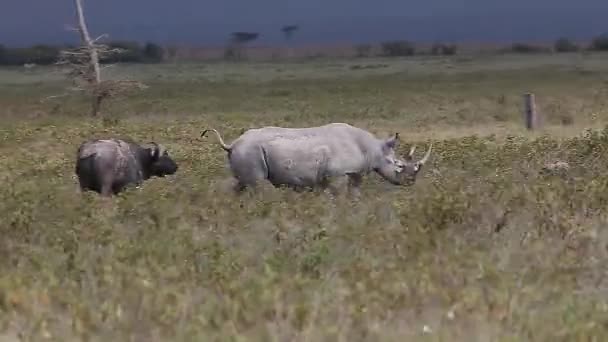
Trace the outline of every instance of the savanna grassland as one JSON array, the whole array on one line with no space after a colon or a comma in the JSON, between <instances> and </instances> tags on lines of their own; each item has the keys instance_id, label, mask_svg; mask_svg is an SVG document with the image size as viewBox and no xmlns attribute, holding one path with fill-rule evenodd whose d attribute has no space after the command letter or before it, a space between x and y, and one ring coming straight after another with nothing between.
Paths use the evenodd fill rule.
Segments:
<instances>
[{"instance_id":1,"label":"savanna grassland","mask_svg":"<svg viewBox=\"0 0 608 342\"><path fill-rule=\"evenodd\" d=\"M151 88L107 103L102 120L88 117L88 104L76 96L50 97L63 94L67 85L52 68L0 69L0 314L1 340L110 341L543 341L607 340L608 336L608 128L608 54L544 54L437 58L321 60L283 63L120 65L104 70L112 77L134 77ZM226 156L214 138L200 138L201 130L214 126L231 142L244 128L274 125L296 127L318 125L333 122L349 122L383 137L398 131L403 138L398 150L404 154L415 142L419 158L432 140L435 150L414 187L398 188L368 175L359 200L343 196L333 199L321 192L300 193L268 187L236 197L230 190ZM75 150L85 138L119 136L164 144L181 167L174 177L155 178L106 202L92 193L79 193L74 175ZM522 128L522 93L535 92L544 128L531 134ZM539 174L545 162L568 161L570 169L559 174Z\"/></svg>"}]
</instances>

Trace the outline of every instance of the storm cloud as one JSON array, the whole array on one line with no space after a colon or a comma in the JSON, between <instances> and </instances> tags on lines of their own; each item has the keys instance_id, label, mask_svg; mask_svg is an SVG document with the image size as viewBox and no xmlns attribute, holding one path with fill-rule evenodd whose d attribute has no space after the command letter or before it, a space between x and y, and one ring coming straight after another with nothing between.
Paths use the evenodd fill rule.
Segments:
<instances>
[{"instance_id":1,"label":"storm cloud","mask_svg":"<svg viewBox=\"0 0 608 342\"><path fill-rule=\"evenodd\" d=\"M476 41L542 40L564 36L581 39L608 32L605 16L608 11L608 0L518 0L504 1L460 0L431 0L419 1L397 0L254 0L85 0L85 9L92 33L109 33L112 39L129 39L201 44L221 44L232 31L249 31L261 33L260 42L270 44L282 41L280 26L297 23L303 29L294 36L296 42L311 43L352 42L374 41L386 39ZM0 11L0 44L15 45L19 44L71 42L78 37L74 34L64 28L75 23L72 0L3 0Z\"/></svg>"}]
</instances>

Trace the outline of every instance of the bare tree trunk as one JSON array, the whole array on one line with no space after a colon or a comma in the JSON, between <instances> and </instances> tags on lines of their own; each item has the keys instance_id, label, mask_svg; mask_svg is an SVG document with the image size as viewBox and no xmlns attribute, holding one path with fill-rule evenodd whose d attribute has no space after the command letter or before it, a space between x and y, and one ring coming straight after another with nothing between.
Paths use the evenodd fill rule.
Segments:
<instances>
[{"instance_id":1,"label":"bare tree trunk","mask_svg":"<svg viewBox=\"0 0 608 342\"><path fill-rule=\"evenodd\" d=\"M117 53L122 53L122 49L111 49L106 44L97 43L102 36L95 39L91 39L86 23L82 2L85 0L74 0L78 22L78 30L81 39L81 43L79 47L72 49L65 49L60 51L60 57L56 64L58 65L65 66L69 69L67 76L73 81L75 86L71 90L81 91L86 93L90 97L91 111L91 115L95 117L102 114L101 105L105 99L114 97L136 88L140 90L148 87L144 83L131 80L102 80L100 64L100 59L107 55Z\"/></svg>"},{"instance_id":2,"label":"bare tree trunk","mask_svg":"<svg viewBox=\"0 0 608 342\"><path fill-rule=\"evenodd\" d=\"M96 91L96 95L95 93L92 100L92 114L93 116L97 116L100 111L101 105L102 102L104 98L103 95L99 94L98 95Z\"/></svg>"},{"instance_id":3,"label":"bare tree trunk","mask_svg":"<svg viewBox=\"0 0 608 342\"><path fill-rule=\"evenodd\" d=\"M101 82L101 77L98 53L90 36L87 28L82 4L82 0L74 0L77 12L79 28L82 42L87 48L90 58L90 67L93 72L91 83L92 81L97 88ZM95 94L93 99L92 110L92 115L96 117L99 113L100 106L102 99L99 95Z\"/></svg>"},{"instance_id":4,"label":"bare tree trunk","mask_svg":"<svg viewBox=\"0 0 608 342\"><path fill-rule=\"evenodd\" d=\"M287 58L291 58L293 54L292 52L291 39L290 37L286 37L285 41L286 43L286 56Z\"/></svg>"}]
</instances>

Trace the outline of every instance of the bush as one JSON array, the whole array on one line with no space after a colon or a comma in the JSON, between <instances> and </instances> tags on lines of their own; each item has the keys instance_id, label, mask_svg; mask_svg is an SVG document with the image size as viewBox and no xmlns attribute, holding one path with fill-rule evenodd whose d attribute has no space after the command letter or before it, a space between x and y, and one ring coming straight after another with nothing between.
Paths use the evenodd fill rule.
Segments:
<instances>
[{"instance_id":1,"label":"bush","mask_svg":"<svg viewBox=\"0 0 608 342\"><path fill-rule=\"evenodd\" d=\"M118 49L121 51L105 57L100 60L101 63L105 63L130 62L132 63L143 62L144 58L144 54L143 50L140 45L136 42L126 41L115 41L107 43L109 48L114 49Z\"/></svg>"},{"instance_id":2,"label":"bush","mask_svg":"<svg viewBox=\"0 0 608 342\"><path fill-rule=\"evenodd\" d=\"M369 57L370 53L371 53L372 47L370 44L360 44L355 47L357 57Z\"/></svg>"},{"instance_id":3,"label":"bush","mask_svg":"<svg viewBox=\"0 0 608 342\"><path fill-rule=\"evenodd\" d=\"M547 50L548 49L537 46L529 44L523 43L514 43L511 47L511 51L517 53L533 53L546 52Z\"/></svg>"},{"instance_id":4,"label":"bush","mask_svg":"<svg viewBox=\"0 0 608 342\"><path fill-rule=\"evenodd\" d=\"M28 63L32 63L42 65L54 64L57 60L59 55L59 47L55 47L46 45L35 45L28 48L12 48L0 47L0 64L5 65L22 65Z\"/></svg>"},{"instance_id":5,"label":"bush","mask_svg":"<svg viewBox=\"0 0 608 342\"><path fill-rule=\"evenodd\" d=\"M578 51L579 47L568 39L566 38L560 38L555 42L554 46L554 50L557 52L573 52Z\"/></svg>"},{"instance_id":6,"label":"bush","mask_svg":"<svg viewBox=\"0 0 608 342\"><path fill-rule=\"evenodd\" d=\"M52 64L56 62L58 58L60 50L58 47L56 47L45 45L36 45L28 50L29 55L28 56L30 60L29 63L33 63L45 65Z\"/></svg>"},{"instance_id":7,"label":"bush","mask_svg":"<svg viewBox=\"0 0 608 342\"><path fill-rule=\"evenodd\" d=\"M39 44L30 47L12 48L0 45L0 65L20 66L29 63L41 65L48 65L56 63L59 57L60 51L64 49L72 49L76 46L64 45L59 45L55 46ZM106 44L111 48L120 49L121 53L115 53L101 59L100 63L133 62L158 62L162 61L164 54L163 48L155 43L149 42L142 48L137 42L121 41L116 41Z\"/></svg>"},{"instance_id":8,"label":"bush","mask_svg":"<svg viewBox=\"0 0 608 342\"><path fill-rule=\"evenodd\" d=\"M592 50L601 51L608 51L608 34L605 34L594 38L591 44L591 48Z\"/></svg>"},{"instance_id":9,"label":"bush","mask_svg":"<svg viewBox=\"0 0 608 342\"><path fill-rule=\"evenodd\" d=\"M159 45L148 41L143 47L138 42L128 41L114 41L106 44L112 49L119 49L119 52L106 57L101 60L102 63L115 63L119 62L134 63L157 63L162 61L164 56L164 49Z\"/></svg>"},{"instance_id":10,"label":"bush","mask_svg":"<svg viewBox=\"0 0 608 342\"><path fill-rule=\"evenodd\" d=\"M240 54L238 53L238 49L235 47L231 45L229 46L227 46L224 51L224 59L229 60L233 60L238 59Z\"/></svg>"},{"instance_id":11,"label":"bush","mask_svg":"<svg viewBox=\"0 0 608 342\"><path fill-rule=\"evenodd\" d=\"M389 41L382 43L382 50L384 55L392 57L397 56L410 56L415 54L415 47L411 42L407 41L399 40L401 41Z\"/></svg>"},{"instance_id":12,"label":"bush","mask_svg":"<svg viewBox=\"0 0 608 342\"><path fill-rule=\"evenodd\" d=\"M452 45L448 45L440 43L437 43L432 46L431 50L431 54L434 55L455 55L457 51L457 45L453 44Z\"/></svg>"},{"instance_id":13,"label":"bush","mask_svg":"<svg viewBox=\"0 0 608 342\"><path fill-rule=\"evenodd\" d=\"M151 42L147 42L145 46L143 51L144 57L145 55L146 62L150 62L157 63L162 61L164 56L164 49L159 45Z\"/></svg>"}]
</instances>

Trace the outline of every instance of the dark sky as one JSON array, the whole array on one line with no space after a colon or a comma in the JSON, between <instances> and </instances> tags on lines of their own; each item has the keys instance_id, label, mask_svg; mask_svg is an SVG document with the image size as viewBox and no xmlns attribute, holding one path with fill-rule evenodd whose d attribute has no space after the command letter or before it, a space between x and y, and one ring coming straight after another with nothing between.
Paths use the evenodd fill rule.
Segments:
<instances>
[{"instance_id":1,"label":"dark sky","mask_svg":"<svg viewBox=\"0 0 608 342\"><path fill-rule=\"evenodd\" d=\"M108 33L112 39L130 39L202 44L222 44L232 31L249 31L261 33L259 43L275 43L281 41L280 27L287 24L298 24L302 28L294 37L295 42L305 43L360 42L388 39L407 39L417 41L452 40L459 41L501 41L554 39L559 36L585 39L608 31L608 0L302 0L85 0L85 9L92 35ZM0 44L11 45L52 42L68 42L77 36L65 30L65 26L74 23L73 0L0 0Z\"/></svg>"}]
</instances>

